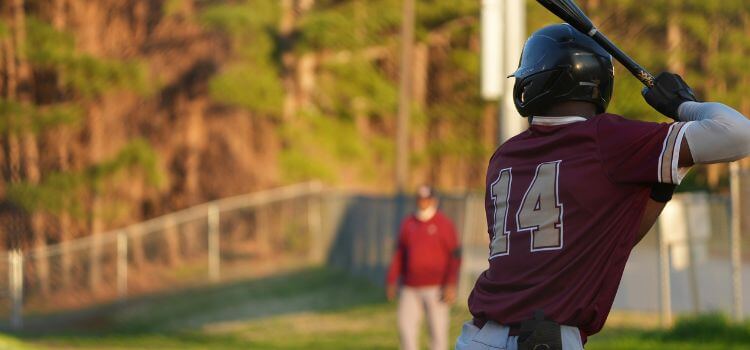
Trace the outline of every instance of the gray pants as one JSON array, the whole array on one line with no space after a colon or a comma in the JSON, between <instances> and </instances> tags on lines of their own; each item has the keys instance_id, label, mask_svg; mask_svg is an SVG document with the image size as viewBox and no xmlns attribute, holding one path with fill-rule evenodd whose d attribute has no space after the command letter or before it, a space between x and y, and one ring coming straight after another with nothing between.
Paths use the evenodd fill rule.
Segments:
<instances>
[{"instance_id":1,"label":"gray pants","mask_svg":"<svg viewBox=\"0 0 750 350\"><path fill-rule=\"evenodd\" d=\"M448 346L449 316L449 307L446 303L442 302L442 292L440 286L418 287L401 287L398 306L398 325L402 350L419 350L419 338L423 314L426 312L430 337L430 350L446 350Z\"/></svg>"},{"instance_id":2,"label":"gray pants","mask_svg":"<svg viewBox=\"0 0 750 350\"><path fill-rule=\"evenodd\" d=\"M487 322L481 329L475 326L472 321L467 321L463 326L461 334L456 343L455 350L498 350L502 349L509 350L517 350L517 336L509 336L509 328L498 324L492 321ZM563 350L583 350L583 345L580 336L579 330L575 327L565 326L561 326L561 333Z\"/></svg>"}]
</instances>

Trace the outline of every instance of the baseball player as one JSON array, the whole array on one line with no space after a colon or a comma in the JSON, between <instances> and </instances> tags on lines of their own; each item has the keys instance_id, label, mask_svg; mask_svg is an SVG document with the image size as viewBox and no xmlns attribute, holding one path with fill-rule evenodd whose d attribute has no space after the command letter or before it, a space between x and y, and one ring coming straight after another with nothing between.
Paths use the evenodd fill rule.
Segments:
<instances>
[{"instance_id":1,"label":"baseball player","mask_svg":"<svg viewBox=\"0 0 750 350\"><path fill-rule=\"evenodd\" d=\"M644 99L658 111L675 121L668 124L635 121L605 113L612 94L614 74L611 56L590 38L566 24L547 26L530 36L524 47L519 68L515 73L514 100L519 113L530 120L529 128L501 145L491 158L487 172L485 205L490 239L489 267L478 279L468 301L474 319L465 323L456 345L458 350L479 349L582 349L588 337L601 331L611 307L630 251L652 226L673 191L693 164L728 162L750 155L750 120L723 103L698 103L692 91L678 75L664 72L656 78L654 87L643 91Z\"/></svg>"},{"instance_id":2,"label":"baseball player","mask_svg":"<svg viewBox=\"0 0 750 350\"><path fill-rule=\"evenodd\" d=\"M453 224L449 218L439 211L437 197L430 186L420 186L417 195L417 211L405 219L402 224L397 246L387 276L387 299L394 300L400 280L402 286L399 294L398 317L398 326L402 350L417 350L422 318L426 313L431 341L430 350L444 350L448 348L449 308L455 299L457 278L460 262L460 250L457 234Z\"/></svg>"}]
</instances>

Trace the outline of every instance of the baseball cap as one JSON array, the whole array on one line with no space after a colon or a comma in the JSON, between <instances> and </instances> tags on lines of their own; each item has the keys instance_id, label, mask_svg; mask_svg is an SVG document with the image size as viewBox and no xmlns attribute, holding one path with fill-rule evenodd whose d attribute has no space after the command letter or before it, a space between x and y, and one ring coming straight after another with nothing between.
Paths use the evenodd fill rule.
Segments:
<instances>
[{"instance_id":1,"label":"baseball cap","mask_svg":"<svg viewBox=\"0 0 750 350\"><path fill-rule=\"evenodd\" d=\"M431 186L425 185L423 185L418 188L417 193L417 198L419 199L434 198L436 194L434 190Z\"/></svg>"}]
</instances>

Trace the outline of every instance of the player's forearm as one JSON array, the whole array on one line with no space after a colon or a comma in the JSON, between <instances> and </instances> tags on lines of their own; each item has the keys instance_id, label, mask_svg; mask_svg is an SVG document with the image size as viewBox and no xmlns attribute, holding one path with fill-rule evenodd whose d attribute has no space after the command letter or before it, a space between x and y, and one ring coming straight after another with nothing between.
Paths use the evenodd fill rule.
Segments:
<instances>
[{"instance_id":1,"label":"player's forearm","mask_svg":"<svg viewBox=\"0 0 750 350\"><path fill-rule=\"evenodd\" d=\"M691 122L687 127L685 133L694 163L714 163L738 160L750 155L750 120L735 110L720 103L713 103L685 102L678 108L679 120Z\"/></svg>"}]
</instances>

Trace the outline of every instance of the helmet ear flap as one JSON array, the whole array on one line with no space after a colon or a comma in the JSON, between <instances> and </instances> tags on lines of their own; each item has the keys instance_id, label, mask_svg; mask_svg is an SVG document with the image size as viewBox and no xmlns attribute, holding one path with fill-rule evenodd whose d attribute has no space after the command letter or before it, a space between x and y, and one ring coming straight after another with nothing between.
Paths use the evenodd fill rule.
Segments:
<instances>
[{"instance_id":1,"label":"helmet ear flap","mask_svg":"<svg viewBox=\"0 0 750 350\"><path fill-rule=\"evenodd\" d=\"M546 101L555 96L550 96L551 92L555 90L551 89L557 82L560 76L563 71L559 69L554 69L540 72L523 78L518 78L514 86L514 97L517 108L520 114L526 117L536 114L542 113L547 106Z\"/></svg>"}]
</instances>

